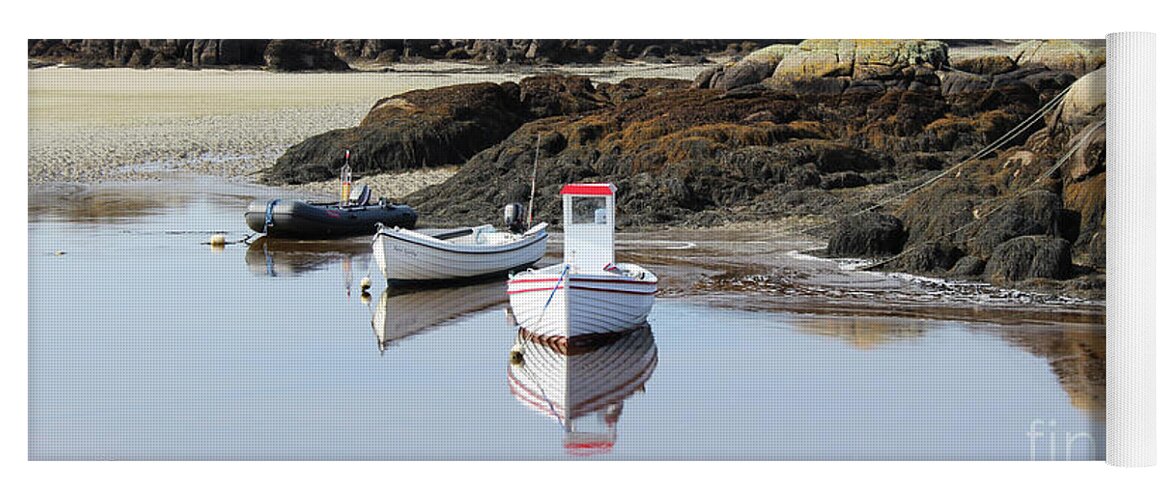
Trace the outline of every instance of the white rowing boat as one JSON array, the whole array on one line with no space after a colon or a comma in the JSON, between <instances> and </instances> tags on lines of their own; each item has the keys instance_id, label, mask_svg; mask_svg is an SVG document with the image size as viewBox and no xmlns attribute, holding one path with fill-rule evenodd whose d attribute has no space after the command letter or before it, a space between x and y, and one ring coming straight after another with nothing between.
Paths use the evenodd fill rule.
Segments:
<instances>
[{"instance_id":1,"label":"white rowing boat","mask_svg":"<svg viewBox=\"0 0 1171 500\"><path fill-rule=\"evenodd\" d=\"M382 227L375 235L373 245L377 266L389 282L403 284L418 284L459 281L504 274L513 270L523 269L536 263L545 253L548 236L544 222L520 234L498 231L490 225L466 228L431 234L399 228L389 229Z\"/></svg>"},{"instance_id":2,"label":"white rowing boat","mask_svg":"<svg viewBox=\"0 0 1171 500\"><path fill-rule=\"evenodd\" d=\"M561 264L515 274L508 282L508 294L511 307L519 325L528 330L544 336L568 338L587 335L630 330L645 322L653 306L659 280L652 272L636 264L613 264L614 204L614 186L610 184L571 184L562 188L565 228L565 261Z\"/></svg>"}]
</instances>

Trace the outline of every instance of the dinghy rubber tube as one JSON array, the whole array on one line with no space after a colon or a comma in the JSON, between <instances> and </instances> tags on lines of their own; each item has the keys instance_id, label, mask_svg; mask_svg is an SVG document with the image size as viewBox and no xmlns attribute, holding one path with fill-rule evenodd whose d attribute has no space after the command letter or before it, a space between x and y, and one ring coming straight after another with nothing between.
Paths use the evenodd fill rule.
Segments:
<instances>
[{"instance_id":1,"label":"dinghy rubber tube","mask_svg":"<svg viewBox=\"0 0 1171 500\"><path fill-rule=\"evenodd\" d=\"M413 229L417 220L417 213L408 205L378 204L349 207L341 207L335 203L315 203L293 200L256 200L249 204L245 214L246 224L254 231L278 238L322 239L374 234L379 223L385 226ZM266 223L271 216L271 227Z\"/></svg>"}]
</instances>

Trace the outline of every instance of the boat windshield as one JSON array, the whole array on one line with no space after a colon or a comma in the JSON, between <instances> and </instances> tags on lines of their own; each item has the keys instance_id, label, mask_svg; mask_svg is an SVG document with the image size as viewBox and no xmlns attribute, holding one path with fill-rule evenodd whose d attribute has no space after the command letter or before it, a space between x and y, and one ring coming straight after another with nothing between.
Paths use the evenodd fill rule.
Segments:
<instances>
[{"instance_id":1,"label":"boat windshield","mask_svg":"<svg viewBox=\"0 0 1171 500\"><path fill-rule=\"evenodd\" d=\"M608 220L606 207L607 201L606 197L586 196L575 196L572 200L572 219L569 223L576 224L607 224Z\"/></svg>"}]
</instances>

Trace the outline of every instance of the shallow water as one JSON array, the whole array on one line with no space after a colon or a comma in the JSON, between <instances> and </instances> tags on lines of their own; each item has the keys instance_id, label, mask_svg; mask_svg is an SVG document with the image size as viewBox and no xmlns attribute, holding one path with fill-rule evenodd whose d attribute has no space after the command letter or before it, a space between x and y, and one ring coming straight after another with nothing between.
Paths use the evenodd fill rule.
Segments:
<instances>
[{"instance_id":1,"label":"shallow water","mask_svg":"<svg viewBox=\"0 0 1171 500\"><path fill-rule=\"evenodd\" d=\"M110 187L97 190L30 192L30 351L29 440L31 459L403 459L442 458L781 459L1103 459L1104 337L1102 325L1051 323L1004 325L931 319L748 311L704 306L704 297L659 298L645 331L587 352L564 354L521 337L507 321L502 283L389 295L377 278L367 302L357 287L368 271L378 278L363 238L333 244L262 241L216 250L201 243L217 230L246 235L241 214L249 199L272 192L193 177L175 185ZM523 364L509 365L513 345L523 349ZM57 205L61 193L72 193L75 204Z\"/></svg>"}]
</instances>

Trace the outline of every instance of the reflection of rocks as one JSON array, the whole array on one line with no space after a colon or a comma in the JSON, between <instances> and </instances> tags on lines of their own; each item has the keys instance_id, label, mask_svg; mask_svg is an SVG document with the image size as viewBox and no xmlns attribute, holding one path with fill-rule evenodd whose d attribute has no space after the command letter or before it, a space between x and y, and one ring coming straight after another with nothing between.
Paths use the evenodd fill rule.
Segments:
<instances>
[{"instance_id":1,"label":"reflection of rocks","mask_svg":"<svg viewBox=\"0 0 1171 500\"><path fill-rule=\"evenodd\" d=\"M893 319L870 317L845 317L826 316L815 319L796 319L794 324L798 331L809 334L833 337L845 340L858 349L869 350L890 342L919 338L924 335L923 326L917 322L900 319Z\"/></svg>"},{"instance_id":2,"label":"reflection of rocks","mask_svg":"<svg viewBox=\"0 0 1171 500\"><path fill-rule=\"evenodd\" d=\"M1067 325L1060 331L1033 330L1023 329L1017 333L1005 334L1007 340L1048 361L1074 406L1091 414L1100 421L1105 419L1106 388L1106 338L1103 330L1077 325Z\"/></svg>"},{"instance_id":3,"label":"reflection of rocks","mask_svg":"<svg viewBox=\"0 0 1171 500\"><path fill-rule=\"evenodd\" d=\"M506 301L503 284L498 282L489 282L463 286L416 290L396 291L390 287L382 292L371 321L381 352L397 341L423 332L456 318L493 307Z\"/></svg>"},{"instance_id":4,"label":"reflection of rocks","mask_svg":"<svg viewBox=\"0 0 1171 500\"><path fill-rule=\"evenodd\" d=\"M575 348L548 343L545 339L521 329L518 334L508 372L509 388L516 399L533 410L557 420L565 432L563 443L567 453L575 455L592 455L611 451L617 439L617 425L627 399L636 393L643 391L657 364L657 349L649 325L630 332L610 337L607 343Z\"/></svg>"}]
</instances>

